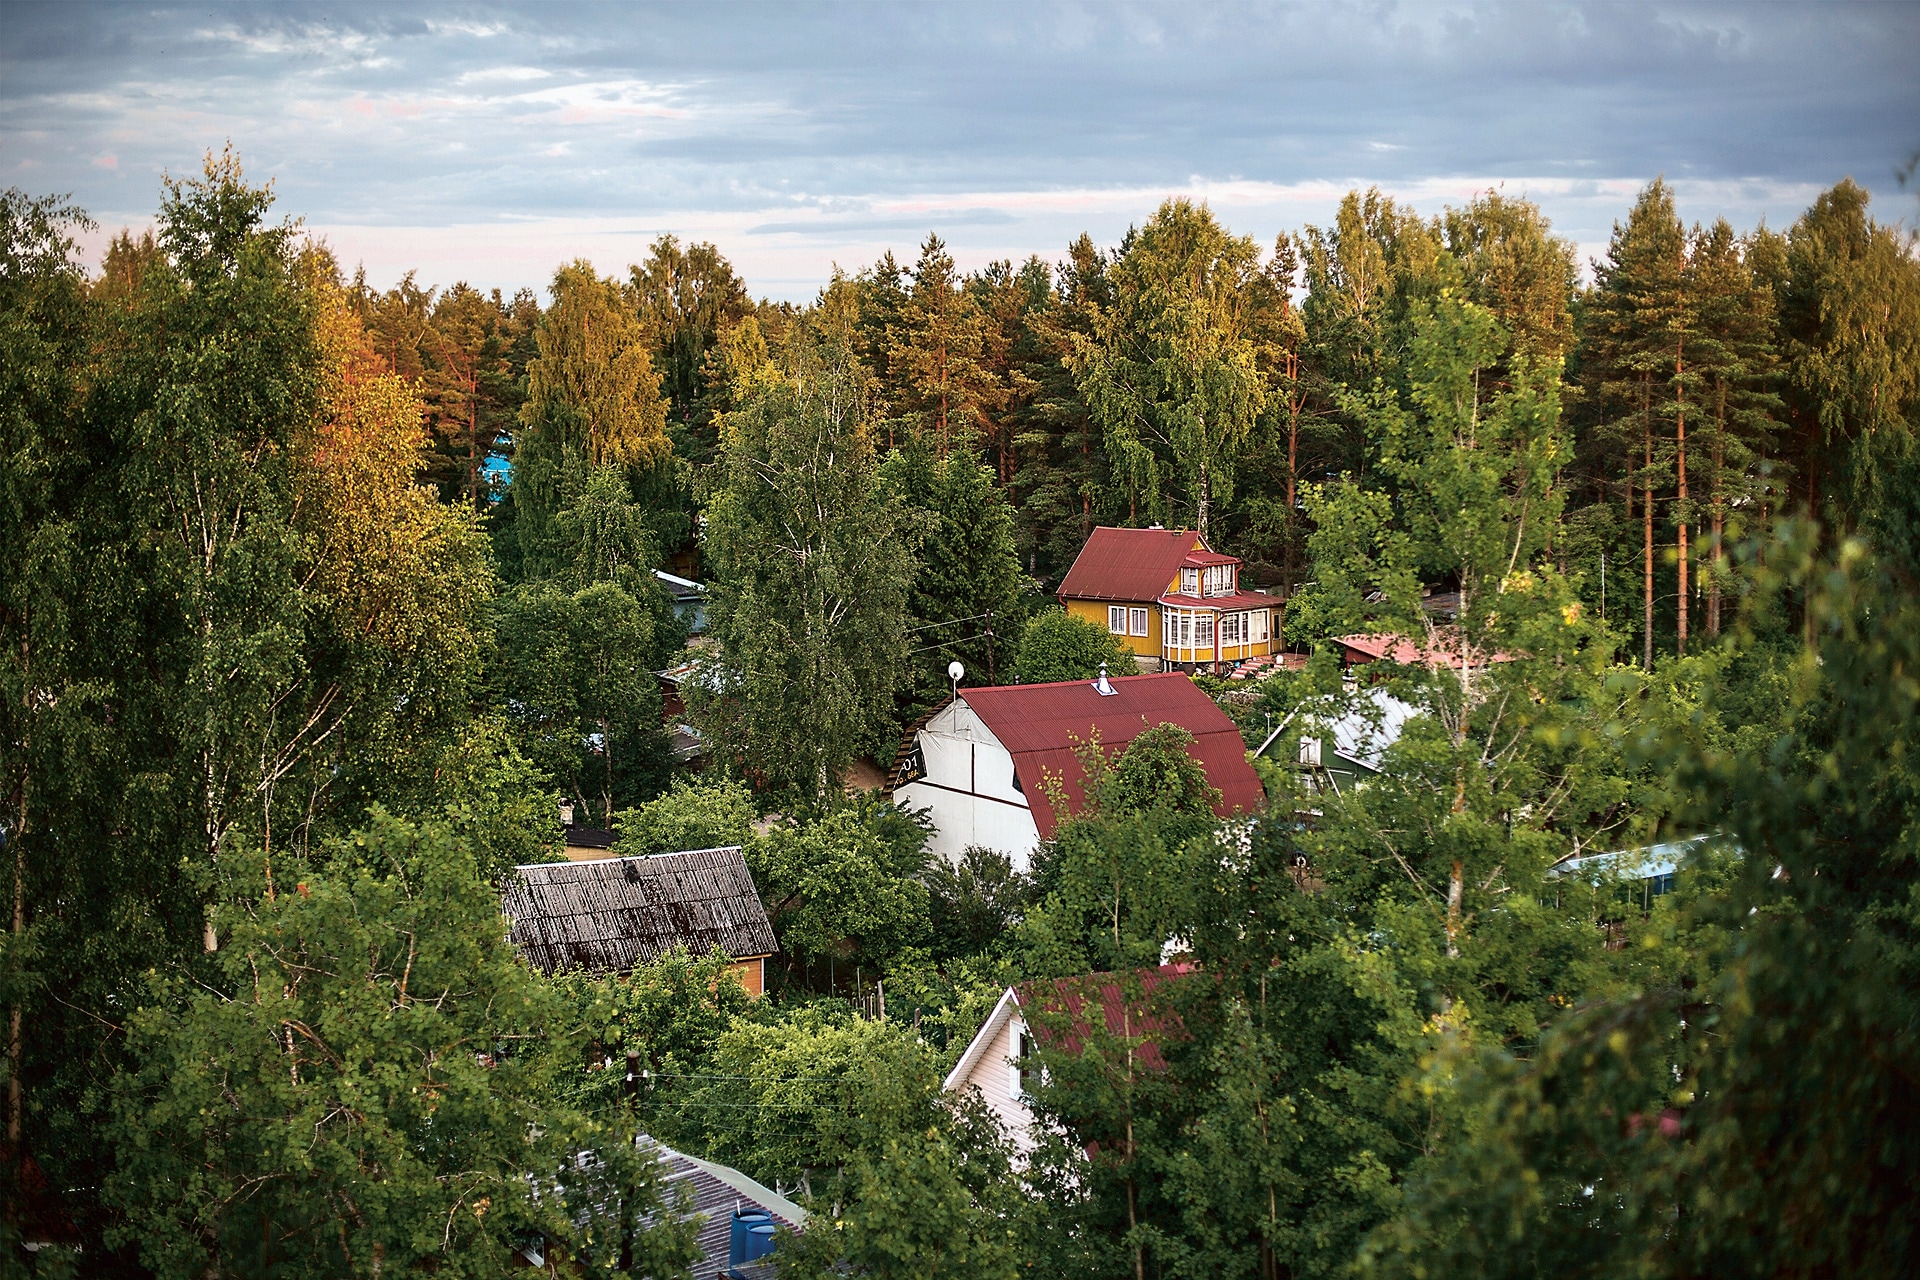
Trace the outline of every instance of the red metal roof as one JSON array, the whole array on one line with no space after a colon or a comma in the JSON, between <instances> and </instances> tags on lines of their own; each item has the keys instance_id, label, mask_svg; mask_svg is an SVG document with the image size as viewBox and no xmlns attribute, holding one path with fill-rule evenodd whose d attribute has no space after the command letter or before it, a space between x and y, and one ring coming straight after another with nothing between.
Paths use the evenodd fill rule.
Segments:
<instances>
[{"instance_id":1,"label":"red metal roof","mask_svg":"<svg viewBox=\"0 0 1920 1280\"><path fill-rule=\"evenodd\" d=\"M1029 1018L1029 1024L1042 1044L1078 1056L1092 1027L1087 1006L1100 1003L1108 1035L1141 1041L1136 1050L1141 1065L1157 1071L1165 1066L1158 1041L1184 1039L1187 1034L1177 1014L1166 1008L1164 1000L1154 998L1157 987L1196 971L1190 963L1177 963L1123 973L1100 973L1019 984L1015 989L1023 1009L1064 1016L1069 1021L1064 1028L1049 1025L1045 1018ZM1129 1001L1126 989L1131 985L1137 994Z\"/></svg>"},{"instance_id":2,"label":"red metal roof","mask_svg":"<svg viewBox=\"0 0 1920 1280\"><path fill-rule=\"evenodd\" d=\"M1145 602L1154 600L1167 588L1190 553L1205 548L1194 530L1096 528L1060 584L1057 594L1063 598Z\"/></svg>"},{"instance_id":3,"label":"red metal roof","mask_svg":"<svg viewBox=\"0 0 1920 1280\"><path fill-rule=\"evenodd\" d=\"M1240 563L1238 558L1207 550L1196 550L1188 553L1182 562L1182 567L1205 567Z\"/></svg>"},{"instance_id":4,"label":"red metal roof","mask_svg":"<svg viewBox=\"0 0 1920 1280\"><path fill-rule=\"evenodd\" d=\"M1053 836L1058 822L1046 797L1046 775L1060 776L1071 809L1077 813L1084 806L1083 771L1074 749L1098 733L1104 751L1111 753L1146 729L1164 723L1175 723L1195 736L1189 753L1202 765L1211 784L1223 794L1216 811L1221 816L1257 812L1264 800L1263 789L1247 758L1241 733L1223 711L1182 672L1111 678L1112 696L1103 696L1087 681L961 689L960 697L1010 753L1042 839Z\"/></svg>"},{"instance_id":5,"label":"red metal roof","mask_svg":"<svg viewBox=\"0 0 1920 1280\"><path fill-rule=\"evenodd\" d=\"M1457 636L1442 632L1440 648L1431 651L1415 641L1393 634L1355 634L1337 638L1336 643L1349 651L1347 661L1389 661L1404 665L1443 666L1456 669L1460 664L1461 654ZM1491 656L1494 662L1510 662L1513 656L1503 651L1497 651ZM1469 654L1469 666L1485 666L1485 660L1479 653Z\"/></svg>"}]
</instances>

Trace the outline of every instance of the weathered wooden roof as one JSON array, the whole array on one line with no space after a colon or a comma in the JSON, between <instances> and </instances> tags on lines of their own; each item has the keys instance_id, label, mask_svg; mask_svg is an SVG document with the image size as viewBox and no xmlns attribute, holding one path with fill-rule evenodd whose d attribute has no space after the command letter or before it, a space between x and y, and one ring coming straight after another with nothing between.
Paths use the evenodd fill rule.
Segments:
<instances>
[{"instance_id":1,"label":"weathered wooden roof","mask_svg":"<svg viewBox=\"0 0 1920 1280\"><path fill-rule=\"evenodd\" d=\"M776 938L738 845L647 856L518 866L503 888L502 909L511 921L511 940L532 965L548 973L575 967L600 972L625 972L661 958L679 946L699 958L717 948L736 960L769 955L777 950Z\"/></svg>"}]
</instances>

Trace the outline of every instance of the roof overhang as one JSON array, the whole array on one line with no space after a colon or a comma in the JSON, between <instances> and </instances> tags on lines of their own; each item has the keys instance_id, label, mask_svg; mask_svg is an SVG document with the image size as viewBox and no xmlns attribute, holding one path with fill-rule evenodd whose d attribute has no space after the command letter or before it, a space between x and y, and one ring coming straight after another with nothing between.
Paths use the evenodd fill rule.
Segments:
<instances>
[{"instance_id":1,"label":"roof overhang","mask_svg":"<svg viewBox=\"0 0 1920 1280\"><path fill-rule=\"evenodd\" d=\"M988 1047L1019 1011L1020 1003L1016 990L1010 985L1004 992L953 1068L943 1082L943 1092L950 1092L969 1077L985 1055Z\"/></svg>"}]
</instances>

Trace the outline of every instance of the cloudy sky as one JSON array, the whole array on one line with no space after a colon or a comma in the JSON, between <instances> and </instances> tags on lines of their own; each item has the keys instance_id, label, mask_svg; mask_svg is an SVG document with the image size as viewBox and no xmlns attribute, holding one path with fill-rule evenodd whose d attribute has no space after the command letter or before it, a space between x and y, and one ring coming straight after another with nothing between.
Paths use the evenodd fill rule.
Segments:
<instances>
[{"instance_id":1,"label":"cloudy sky","mask_svg":"<svg viewBox=\"0 0 1920 1280\"><path fill-rule=\"evenodd\" d=\"M1110 244L1173 192L1204 197L1233 229L1260 237L1328 218L1345 189L1375 184L1429 213L1493 186L1532 198L1591 256L1641 184L1660 173L1677 185L1684 217L1786 226L1822 187L1850 174L1873 190L1887 220L1920 212L1893 174L1920 146L1920 4L1200 4L923 3L638 5L8 4L0 8L0 165L10 186L71 194L109 230L149 222L163 173L185 174L230 138L252 176L272 179L281 204L382 285L415 268L423 282L540 286L560 261L580 255L617 271L663 231L717 243L762 296L806 300L836 263L854 270L890 246L908 259L927 230L938 230L965 267L1036 252L1053 259L1082 230Z\"/></svg>"}]
</instances>

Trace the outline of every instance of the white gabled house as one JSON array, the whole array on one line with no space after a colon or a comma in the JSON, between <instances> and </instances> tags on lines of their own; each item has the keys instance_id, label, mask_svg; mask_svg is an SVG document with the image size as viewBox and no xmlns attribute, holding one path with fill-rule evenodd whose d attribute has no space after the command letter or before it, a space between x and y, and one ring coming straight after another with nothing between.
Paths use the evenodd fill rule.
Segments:
<instances>
[{"instance_id":1,"label":"white gabled house","mask_svg":"<svg viewBox=\"0 0 1920 1280\"><path fill-rule=\"evenodd\" d=\"M927 811L935 828L930 851L955 862L970 845L1006 852L1017 870L1027 872L1039 843L1055 834L1059 818L1049 800L1049 788L1056 783L1070 810L1079 811L1084 802L1082 765L1077 751L1097 738L1104 752L1118 751L1146 729L1168 722L1194 735L1189 751L1222 795L1217 811L1221 817L1258 812L1265 797L1237 726L1185 673L1173 672L1082 681L962 689L905 743L889 780L896 803Z\"/></svg>"},{"instance_id":2,"label":"white gabled house","mask_svg":"<svg viewBox=\"0 0 1920 1280\"><path fill-rule=\"evenodd\" d=\"M1033 1117L1026 1103L1019 1060L1031 1049L1030 1033L1020 1011L1020 999L1016 988L1008 987L943 1083L943 1090L951 1094L973 1088L1000 1120L1017 1149L1023 1154L1031 1150L1034 1144L1030 1131Z\"/></svg>"}]
</instances>

